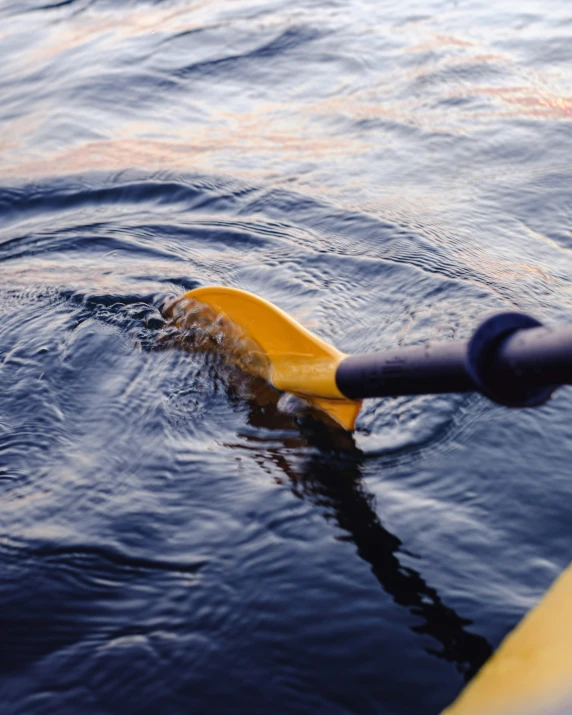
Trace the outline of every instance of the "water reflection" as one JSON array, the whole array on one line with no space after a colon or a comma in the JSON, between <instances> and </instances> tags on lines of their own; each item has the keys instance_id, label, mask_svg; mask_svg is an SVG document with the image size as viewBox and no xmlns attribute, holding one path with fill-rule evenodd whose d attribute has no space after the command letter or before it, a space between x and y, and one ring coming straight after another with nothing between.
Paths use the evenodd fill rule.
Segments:
<instances>
[{"instance_id":1,"label":"water reflection","mask_svg":"<svg viewBox=\"0 0 572 715\"><path fill-rule=\"evenodd\" d=\"M296 417L282 412L278 407L279 395L269 386L254 379L246 391L244 376L228 372L230 398L243 400L248 391L248 423L257 429L246 435L247 441L262 458L270 458L287 477L293 493L299 497L309 499L323 512L326 519L332 518L356 545L359 556L371 566L371 570L386 593L420 620L413 631L432 637L440 646L427 649L429 653L453 663L466 680L470 679L492 653L492 647L485 638L466 630L472 623L443 603L437 591L426 582L418 571L401 563L398 555L405 553L402 541L383 526L376 513L374 498L364 487L362 477L364 457L351 434L308 414ZM289 460L287 455L293 451L302 451L309 456L307 460ZM273 433L271 448L263 435L270 429ZM281 434L276 445L276 433Z\"/></svg>"}]
</instances>

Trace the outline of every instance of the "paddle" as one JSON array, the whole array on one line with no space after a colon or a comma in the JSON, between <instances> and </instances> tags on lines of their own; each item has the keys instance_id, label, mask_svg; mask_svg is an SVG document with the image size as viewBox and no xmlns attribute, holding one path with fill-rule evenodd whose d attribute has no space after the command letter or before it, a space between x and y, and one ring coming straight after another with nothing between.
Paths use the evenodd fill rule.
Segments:
<instances>
[{"instance_id":1,"label":"paddle","mask_svg":"<svg viewBox=\"0 0 572 715\"><path fill-rule=\"evenodd\" d=\"M525 314L510 312L492 316L479 327L469 341L454 341L401 348L363 355L348 356L314 335L276 306L253 294L233 288L214 286L191 290L164 307L165 317L182 329L194 328L197 347L220 349L236 365L267 380L279 390L298 395L325 412L348 431L353 429L363 398L422 394L479 391L500 404L516 407L536 406L547 400L557 385L572 383L572 327L549 329Z\"/></svg>"}]
</instances>

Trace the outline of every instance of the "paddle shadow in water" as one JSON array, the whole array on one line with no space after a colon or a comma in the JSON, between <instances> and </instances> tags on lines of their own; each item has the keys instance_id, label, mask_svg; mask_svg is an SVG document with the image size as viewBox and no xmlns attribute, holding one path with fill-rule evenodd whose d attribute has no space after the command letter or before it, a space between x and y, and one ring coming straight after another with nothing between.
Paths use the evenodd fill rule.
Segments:
<instances>
[{"instance_id":1,"label":"paddle shadow in water","mask_svg":"<svg viewBox=\"0 0 572 715\"><path fill-rule=\"evenodd\" d=\"M416 570L399 562L399 553L406 553L402 541L383 526L375 511L373 495L367 493L363 485L362 472L364 456L357 446L352 435L310 413L297 417L279 410L279 395L272 387L253 378L251 388L244 390L244 373L227 379L229 397L244 404L245 393L251 395L247 399L249 424L258 429L247 435L247 440L263 451L287 475L292 491L301 498L308 498L341 528L356 546L359 556L371 566L371 570L382 587L393 599L421 621L413 630L431 637L441 646L428 649L429 653L453 663L466 681L470 680L492 653L492 647L485 638L466 630L473 622L460 616L442 601L436 589L430 586ZM311 454L300 469L294 466L284 453L297 448ZM275 434L281 432L279 447L269 445L267 436L269 428Z\"/></svg>"}]
</instances>

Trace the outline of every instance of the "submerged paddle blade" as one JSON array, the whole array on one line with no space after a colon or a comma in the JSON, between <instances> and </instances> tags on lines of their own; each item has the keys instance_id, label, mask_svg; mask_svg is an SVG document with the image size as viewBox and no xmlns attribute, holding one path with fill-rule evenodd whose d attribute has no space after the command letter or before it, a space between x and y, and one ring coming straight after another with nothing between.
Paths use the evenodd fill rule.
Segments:
<instances>
[{"instance_id":1,"label":"submerged paddle blade","mask_svg":"<svg viewBox=\"0 0 572 715\"><path fill-rule=\"evenodd\" d=\"M335 421L350 432L354 429L356 420L362 405L362 401L355 401L344 399L338 400L315 397L311 398L306 397L310 404L326 413Z\"/></svg>"},{"instance_id":2,"label":"submerged paddle blade","mask_svg":"<svg viewBox=\"0 0 572 715\"><path fill-rule=\"evenodd\" d=\"M165 308L168 317L181 327L190 327L196 320L208 332L210 323L218 329L214 340L221 342L220 350L242 369L267 380L280 390L298 395L325 412L345 429L352 430L361 405L358 401L348 400L337 388L335 376L338 365L346 356L310 332L276 306L253 294L238 289L214 286L191 290Z\"/></svg>"}]
</instances>

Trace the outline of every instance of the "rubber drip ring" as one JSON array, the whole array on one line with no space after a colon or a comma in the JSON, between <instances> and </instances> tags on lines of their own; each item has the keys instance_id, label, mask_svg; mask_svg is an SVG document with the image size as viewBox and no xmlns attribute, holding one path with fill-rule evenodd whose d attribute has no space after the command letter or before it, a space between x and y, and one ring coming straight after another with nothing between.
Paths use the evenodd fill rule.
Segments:
<instances>
[{"instance_id":1,"label":"rubber drip ring","mask_svg":"<svg viewBox=\"0 0 572 715\"><path fill-rule=\"evenodd\" d=\"M505 406L514 407L531 407L540 405L548 400L555 388L554 386L526 387L502 384L498 376L492 368L496 355L503 342L514 333L520 330L537 327L542 327L542 323L524 313L506 312L489 317L475 332L468 344L466 365L467 371L480 391L490 399Z\"/></svg>"}]
</instances>

